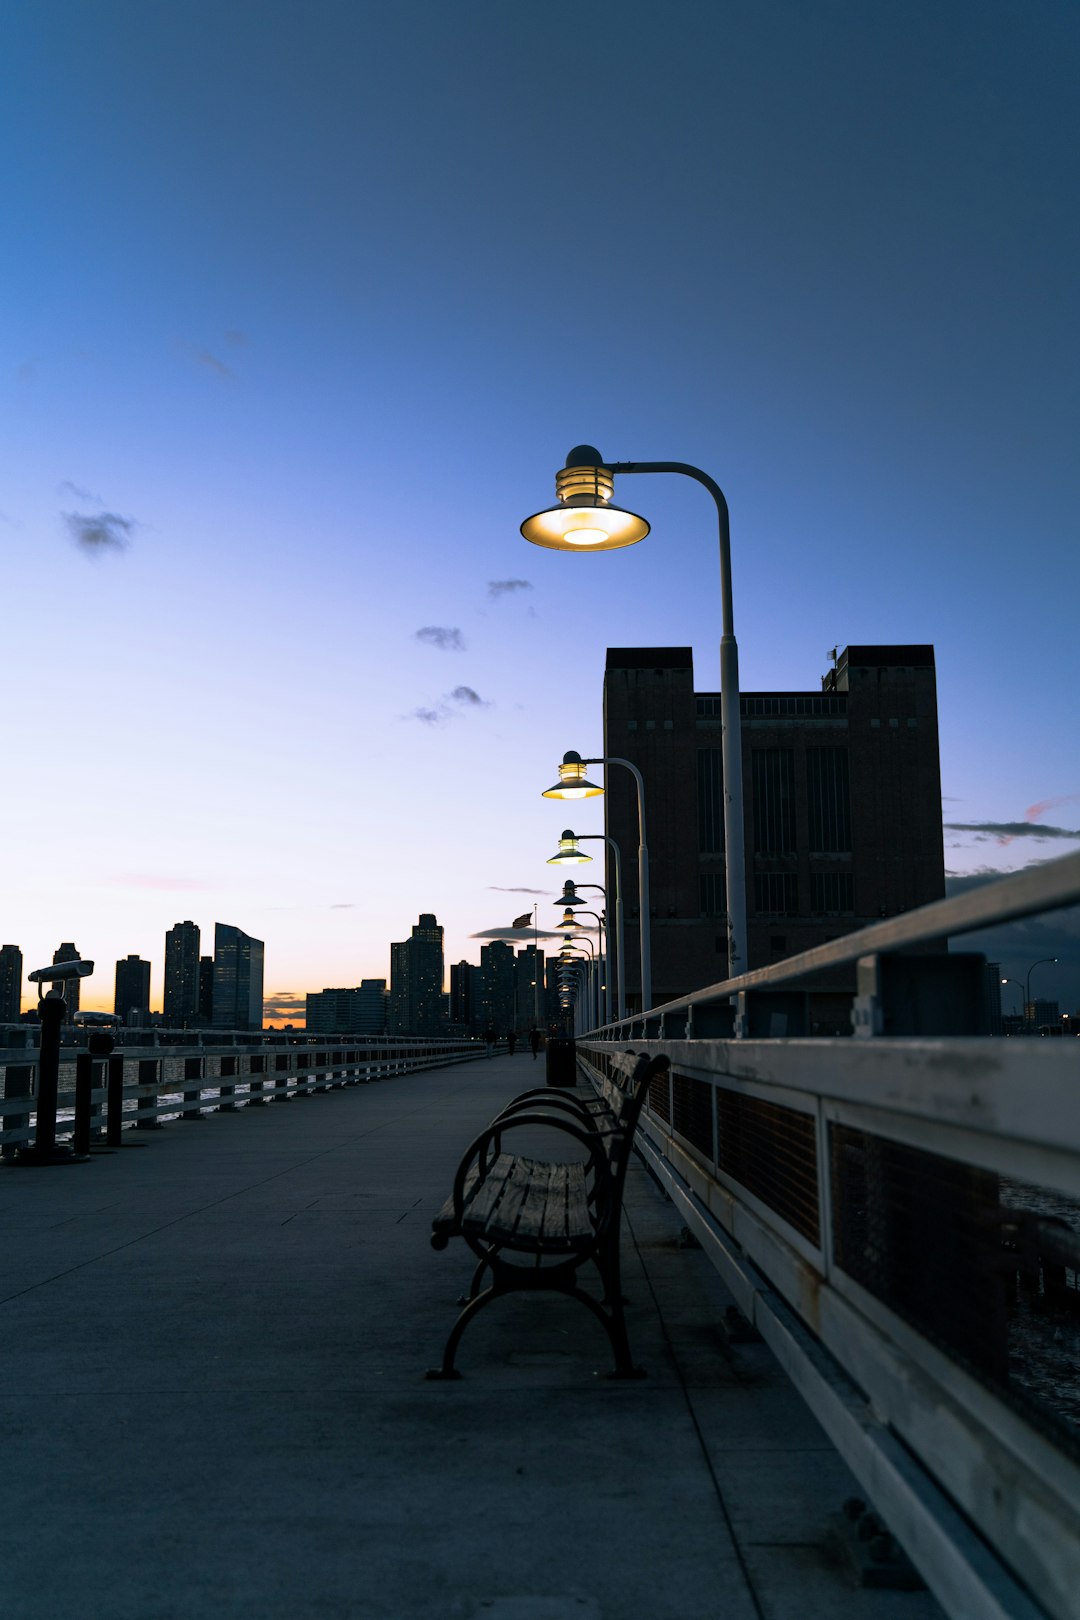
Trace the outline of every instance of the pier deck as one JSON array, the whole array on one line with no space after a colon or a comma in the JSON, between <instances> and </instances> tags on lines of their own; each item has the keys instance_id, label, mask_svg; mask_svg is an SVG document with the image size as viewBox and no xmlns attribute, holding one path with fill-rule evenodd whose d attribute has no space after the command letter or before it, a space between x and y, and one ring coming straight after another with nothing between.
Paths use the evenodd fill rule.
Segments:
<instances>
[{"instance_id":1,"label":"pier deck","mask_svg":"<svg viewBox=\"0 0 1080 1620\"><path fill-rule=\"evenodd\" d=\"M549 1296L508 1298L484 1314L463 1345L461 1384L426 1383L473 1268L465 1248L434 1254L428 1234L464 1146L506 1099L543 1076L526 1053L135 1133L118 1152L78 1167L1 1169L0 1496L5 1527L2 1586L5 1620L642 1620L939 1620L929 1594L855 1590L822 1549L828 1517L858 1487L762 1343L729 1345L719 1330L730 1298L701 1251L680 1246L678 1218L636 1161L628 1185L624 1253L630 1339L649 1379L622 1385L595 1376L609 1361L604 1333L576 1304Z\"/></svg>"}]
</instances>

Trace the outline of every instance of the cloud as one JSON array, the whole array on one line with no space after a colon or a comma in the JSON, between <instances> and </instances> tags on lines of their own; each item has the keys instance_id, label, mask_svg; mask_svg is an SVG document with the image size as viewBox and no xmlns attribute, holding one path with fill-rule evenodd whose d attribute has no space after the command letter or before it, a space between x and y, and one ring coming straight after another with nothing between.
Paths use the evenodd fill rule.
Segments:
<instances>
[{"instance_id":1,"label":"cloud","mask_svg":"<svg viewBox=\"0 0 1080 1620\"><path fill-rule=\"evenodd\" d=\"M355 903L332 903L328 909L355 909Z\"/></svg>"},{"instance_id":2,"label":"cloud","mask_svg":"<svg viewBox=\"0 0 1080 1620\"><path fill-rule=\"evenodd\" d=\"M485 940L501 940L508 943L519 940L531 941L535 938L546 939L559 939L565 937L558 931L550 931L542 928L535 930L530 926L518 928L510 926L479 931L471 934L469 938Z\"/></svg>"},{"instance_id":3,"label":"cloud","mask_svg":"<svg viewBox=\"0 0 1080 1620\"><path fill-rule=\"evenodd\" d=\"M105 505L101 496L77 485L69 480L63 480L57 487L57 493L63 495L72 495L77 501L88 502L100 505Z\"/></svg>"},{"instance_id":4,"label":"cloud","mask_svg":"<svg viewBox=\"0 0 1080 1620\"><path fill-rule=\"evenodd\" d=\"M264 1020L277 1020L303 1023L306 1015L306 997L290 991L284 991L266 995L263 1005Z\"/></svg>"},{"instance_id":5,"label":"cloud","mask_svg":"<svg viewBox=\"0 0 1080 1620\"><path fill-rule=\"evenodd\" d=\"M235 380L235 373L225 362L208 350L186 342L181 347L193 360L196 364L213 372L224 379Z\"/></svg>"},{"instance_id":6,"label":"cloud","mask_svg":"<svg viewBox=\"0 0 1080 1620\"><path fill-rule=\"evenodd\" d=\"M513 578L511 579L488 582L488 595L494 600L498 600L507 595L519 591L530 591L534 588L528 580Z\"/></svg>"},{"instance_id":7,"label":"cloud","mask_svg":"<svg viewBox=\"0 0 1080 1620\"><path fill-rule=\"evenodd\" d=\"M226 342L233 347L244 347L248 346L250 339L243 331L236 329L226 329L223 334Z\"/></svg>"},{"instance_id":8,"label":"cloud","mask_svg":"<svg viewBox=\"0 0 1080 1620\"><path fill-rule=\"evenodd\" d=\"M1050 839L1080 840L1080 830L1071 830L1036 822L1023 821L1003 823L992 822L972 823L943 823L945 830L995 836L1001 844L1007 844L1018 837L1032 837L1040 841Z\"/></svg>"},{"instance_id":9,"label":"cloud","mask_svg":"<svg viewBox=\"0 0 1080 1620\"><path fill-rule=\"evenodd\" d=\"M465 651L465 643L461 630L455 627L426 626L416 631L414 639L444 651Z\"/></svg>"},{"instance_id":10,"label":"cloud","mask_svg":"<svg viewBox=\"0 0 1080 1620\"><path fill-rule=\"evenodd\" d=\"M462 685L455 688L434 706L422 706L415 708L407 718L416 719L429 726L435 726L443 724L462 709L470 709L492 707L491 701L483 699L473 688ZM450 704L456 704L458 709L453 708Z\"/></svg>"},{"instance_id":11,"label":"cloud","mask_svg":"<svg viewBox=\"0 0 1080 1620\"><path fill-rule=\"evenodd\" d=\"M61 514L73 541L87 556L96 558L108 551L118 552L127 549L131 532L138 526L134 520L109 512L92 515L65 512Z\"/></svg>"},{"instance_id":12,"label":"cloud","mask_svg":"<svg viewBox=\"0 0 1080 1620\"><path fill-rule=\"evenodd\" d=\"M488 888L493 891L498 892L516 893L543 896L549 895L551 891L525 887L514 887L494 885L489 885Z\"/></svg>"}]
</instances>

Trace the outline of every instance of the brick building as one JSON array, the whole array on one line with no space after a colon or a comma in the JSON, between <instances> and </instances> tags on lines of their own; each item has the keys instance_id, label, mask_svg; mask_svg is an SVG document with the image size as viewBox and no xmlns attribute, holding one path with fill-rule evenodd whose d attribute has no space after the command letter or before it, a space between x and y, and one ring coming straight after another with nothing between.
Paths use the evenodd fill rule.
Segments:
<instances>
[{"instance_id":1,"label":"brick building","mask_svg":"<svg viewBox=\"0 0 1080 1620\"><path fill-rule=\"evenodd\" d=\"M816 692L742 693L741 704L749 967L759 967L945 894L934 652L930 645L846 647ZM726 972L724 835L720 695L695 692L691 648L608 649L604 689L604 754L630 759L644 775L649 853L653 995L655 1005L724 979ZM628 1005L639 1006L636 798L630 773L613 769L606 776L606 831L620 844L625 895ZM615 878L609 861L609 895Z\"/></svg>"}]
</instances>

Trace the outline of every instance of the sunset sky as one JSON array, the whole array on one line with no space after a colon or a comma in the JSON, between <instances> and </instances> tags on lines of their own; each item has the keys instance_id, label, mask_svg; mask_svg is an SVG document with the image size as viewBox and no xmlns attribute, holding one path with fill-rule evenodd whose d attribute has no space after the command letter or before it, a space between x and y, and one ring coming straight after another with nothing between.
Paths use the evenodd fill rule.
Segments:
<instances>
[{"instance_id":1,"label":"sunset sky","mask_svg":"<svg viewBox=\"0 0 1080 1620\"><path fill-rule=\"evenodd\" d=\"M165 930L179 919L230 922L265 940L268 999L389 974L389 946L429 910L445 925L447 960L478 959L477 934L539 902L551 922L560 882L545 865L567 813L540 797L565 749L599 752L605 647L692 644L699 690L718 686L719 603L714 517L705 492L685 479L635 479L615 492L654 525L647 542L626 552L576 558L527 546L517 525L554 498L553 475L572 444L593 442L609 460L676 459L703 465L724 487L731 507L735 618L744 690L816 689L837 643L932 642L937 650L947 868L958 875L1010 870L1080 848L1076 291L1079 9L1056 0L916 0L902 7L851 0L573 0L305 0L12 0L3 11L0 520L5 789L0 799L0 941L20 944L29 970L69 939L98 963L83 1004L111 1008L115 959L134 950L152 959L159 1006ZM1039 985L1080 1006L1080 966ZM577 830L602 825L591 803Z\"/></svg>"}]
</instances>

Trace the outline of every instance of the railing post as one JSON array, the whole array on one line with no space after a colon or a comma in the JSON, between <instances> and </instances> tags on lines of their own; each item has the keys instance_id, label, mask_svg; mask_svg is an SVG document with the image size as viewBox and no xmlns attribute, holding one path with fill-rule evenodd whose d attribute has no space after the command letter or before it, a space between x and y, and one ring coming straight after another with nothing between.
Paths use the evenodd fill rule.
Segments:
<instances>
[{"instance_id":1,"label":"railing post","mask_svg":"<svg viewBox=\"0 0 1080 1620\"><path fill-rule=\"evenodd\" d=\"M148 1099L140 1094L137 1101L136 1116L136 1130L159 1130L165 1128L157 1117L161 1079L162 1060L158 1058L138 1059L138 1082L140 1086L152 1086L154 1090L153 1097Z\"/></svg>"},{"instance_id":2,"label":"railing post","mask_svg":"<svg viewBox=\"0 0 1080 1620\"><path fill-rule=\"evenodd\" d=\"M33 1068L30 1064L9 1065L4 1072L4 1095L6 1100L31 1096L33 1091ZM9 1114L4 1117L4 1130L12 1132L25 1129L29 1126L30 1113L24 1114ZM4 1144L2 1152L4 1158L15 1158L19 1151L19 1144L12 1142Z\"/></svg>"},{"instance_id":3,"label":"railing post","mask_svg":"<svg viewBox=\"0 0 1080 1620\"><path fill-rule=\"evenodd\" d=\"M205 1058L201 1055L197 1057L184 1057L184 1072L185 1088L183 1094L185 1107L180 1116L181 1120L201 1120L203 1116L201 1105L201 1087L205 1074ZM196 1081L196 1086L192 1088L187 1084L191 1081Z\"/></svg>"},{"instance_id":4,"label":"railing post","mask_svg":"<svg viewBox=\"0 0 1080 1620\"><path fill-rule=\"evenodd\" d=\"M124 1069L124 1057L120 1054L115 1054L108 1059L106 1114L106 1144L111 1148L121 1147L122 1136Z\"/></svg>"}]
</instances>

